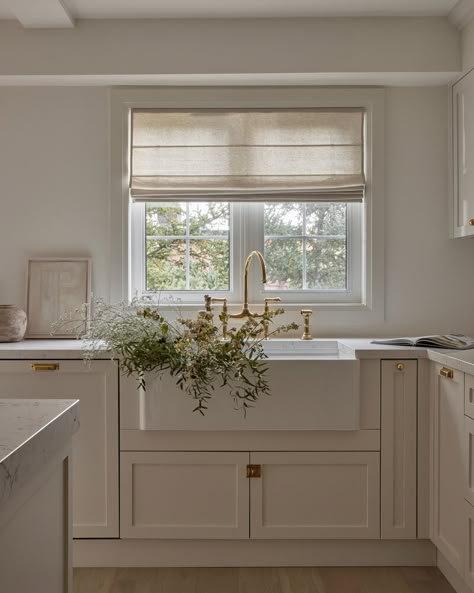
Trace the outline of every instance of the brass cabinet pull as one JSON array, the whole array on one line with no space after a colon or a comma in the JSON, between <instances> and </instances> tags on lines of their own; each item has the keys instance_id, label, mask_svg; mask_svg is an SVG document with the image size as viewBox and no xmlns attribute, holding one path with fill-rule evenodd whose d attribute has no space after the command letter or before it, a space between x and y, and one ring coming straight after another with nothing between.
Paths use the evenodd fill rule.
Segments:
<instances>
[{"instance_id":1,"label":"brass cabinet pull","mask_svg":"<svg viewBox=\"0 0 474 593\"><path fill-rule=\"evenodd\" d=\"M470 226L474 226L474 218L471 218L468 223Z\"/></svg>"},{"instance_id":2,"label":"brass cabinet pull","mask_svg":"<svg viewBox=\"0 0 474 593\"><path fill-rule=\"evenodd\" d=\"M59 370L59 364L57 363L33 363L31 366L34 371L54 371Z\"/></svg>"},{"instance_id":3,"label":"brass cabinet pull","mask_svg":"<svg viewBox=\"0 0 474 593\"><path fill-rule=\"evenodd\" d=\"M441 376L445 377L446 378L453 378L454 374L453 370L445 367L442 367L439 372Z\"/></svg>"},{"instance_id":4,"label":"brass cabinet pull","mask_svg":"<svg viewBox=\"0 0 474 593\"><path fill-rule=\"evenodd\" d=\"M261 465L257 464L257 465L253 464L249 464L248 466L247 464L247 478L260 478L261 476Z\"/></svg>"},{"instance_id":5,"label":"brass cabinet pull","mask_svg":"<svg viewBox=\"0 0 474 593\"><path fill-rule=\"evenodd\" d=\"M396 364L396 369L399 371L403 371L405 368L405 364L400 362Z\"/></svg>"}]
</instances>

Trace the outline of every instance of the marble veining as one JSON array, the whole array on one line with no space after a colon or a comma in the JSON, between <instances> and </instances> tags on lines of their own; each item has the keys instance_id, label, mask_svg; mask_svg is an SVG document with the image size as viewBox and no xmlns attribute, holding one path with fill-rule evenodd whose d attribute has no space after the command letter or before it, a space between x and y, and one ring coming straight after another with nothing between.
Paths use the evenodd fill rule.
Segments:
<instances>
[{"instance_id":1,"label":"marble veining","mask_svg":"<svg viewBox=\"0 0 474 593\"><path fill-rule=\"evenodd\" d=\"M79 400L36 399L0 399L0 505L5 502L28 480L39 471L50 460L51 456L63 446L79 428Z\"/></svg>"}]
</instances>

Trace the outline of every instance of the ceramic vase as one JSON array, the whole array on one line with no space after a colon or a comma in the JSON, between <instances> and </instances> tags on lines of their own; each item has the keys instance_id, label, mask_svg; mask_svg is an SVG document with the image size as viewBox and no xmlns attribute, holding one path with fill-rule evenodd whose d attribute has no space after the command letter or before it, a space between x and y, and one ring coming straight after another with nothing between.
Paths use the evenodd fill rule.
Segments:
<instances>
[{"instance_id":1,"label":"ceramic vase","mask_svg":"<svg viewBox=\"0 0 474 593\"><path fill-rule=\"evenodd\" d=\"M27 314L21 309L14 305L0 305L0 342L16 342L21 341L24 337L27 325Z\"/></svg>"}]
</instances>

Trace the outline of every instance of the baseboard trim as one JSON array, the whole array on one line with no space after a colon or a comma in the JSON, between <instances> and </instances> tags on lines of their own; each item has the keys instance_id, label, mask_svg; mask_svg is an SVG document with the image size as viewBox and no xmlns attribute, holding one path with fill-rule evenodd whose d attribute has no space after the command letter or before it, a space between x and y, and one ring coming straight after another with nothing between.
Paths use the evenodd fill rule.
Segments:
<instances>
[{"instance_id":1,"label":"baseboard trim","mask_svg":"<svg viewBox=\"0 0 474 593\"><path fill-rule=\"evenodd\" d=\"M471 593L471 591L457 571L439 551L437 553L437 565L439 569L444 576L457 593Z\"/></svg>"},{"instance_id":2,"label":"baseboard trim","mask_svg":"<svg viewBox=\"0 0 474 593\"><path fill-rule=\"evenodd\" d=\"M197 567L270 566L436 566L436 549L429 540L411 540L391 541L369 540L267 541L174 540L75 540L73 550L73 564L77 567Z\"/></svg>"}]
</instances>

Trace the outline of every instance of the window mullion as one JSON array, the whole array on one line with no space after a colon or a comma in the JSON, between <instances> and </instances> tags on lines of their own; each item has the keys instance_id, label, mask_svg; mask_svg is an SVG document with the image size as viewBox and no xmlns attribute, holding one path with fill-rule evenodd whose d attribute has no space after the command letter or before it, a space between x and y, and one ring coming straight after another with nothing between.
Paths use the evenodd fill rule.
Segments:
<instances>
[{"instance_id":1,"label":"window mullion","mask_svg":"<svg viewBox=\"0 0 474 593\"><path fill-rule=\"evenodd\" d=\"M189 202L186 202L186 237L185 241L186 249L185 261L186 269L186 290L190 290L190 219Z\"/></svg>"},{"instance_id":2,"label":"window mullion","mask_svg":"<svg viewBox=\"0 0 474 593\"><path fill-rule=\"evenodd\" d=\"M257 250L264 254L264 203L251 203L246 205L247 215L247 219L245 227L247 236L246 247L244 254L242 265L245 263L246 258L252 250ZM256 262L252 262L249 272L249 301L255 303L259 302L262 298L264 288L261 282L261 274L260 267Z\"/></svg>"},{"instance_id":3,"label":"window mullion","mask_svg":"<svg viewBox=\"0 0 474 593\"><path fill-rule=\"evenodd\" d=\"M306 231L307 233L306 224L306 203L303 203L303 218L302 223L303 229L302 227L303 233L302 257L303 259L302 263L303 269L303 289L307 289L307 261L306 254L307 242Z\"/></svg>"}]
</instances>

